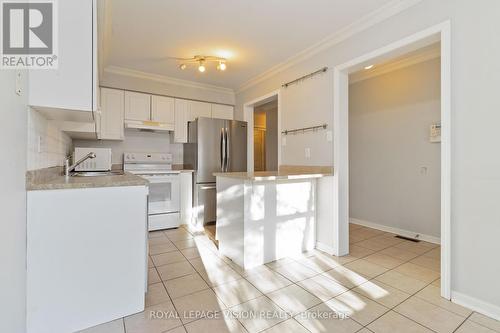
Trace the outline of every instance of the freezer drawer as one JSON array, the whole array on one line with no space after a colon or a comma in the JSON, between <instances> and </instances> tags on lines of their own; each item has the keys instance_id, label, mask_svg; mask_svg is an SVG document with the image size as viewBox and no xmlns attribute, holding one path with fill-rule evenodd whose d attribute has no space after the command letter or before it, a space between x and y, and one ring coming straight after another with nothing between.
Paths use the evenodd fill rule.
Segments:
<instances>
[{"instance_id":1,"label":"freezer drawer","mask_svg":"<svg viewBox=\"0 0 500 333\"><path fill-rule=\"evenodd\" d=\"M216 222L216 183L208 183L206 184L196 184L195 195L195 206L197 221L197 226L202 226L210 222Z\"/></svg>"}]
</instances>

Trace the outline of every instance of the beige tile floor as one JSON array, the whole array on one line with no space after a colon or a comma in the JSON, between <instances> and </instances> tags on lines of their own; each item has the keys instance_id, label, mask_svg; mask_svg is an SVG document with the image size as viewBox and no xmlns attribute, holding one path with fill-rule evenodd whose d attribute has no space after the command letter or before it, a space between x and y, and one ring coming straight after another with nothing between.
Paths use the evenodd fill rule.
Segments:
<instances>
[{"instance_id":1,"label":"beige tile floor","mask_svg":"<svg viewBox=\"0 0 500 333\"><path fill-rule=\"evenodd\" d=\"M185 228L150 233L149 290L146 296L146 311L83 331L87 333L102 333L259 332L430 332L489 333L500 332L499 322L440 298L440 246L424 242L415 243L396 238L391 234L353 224L350 224L350 255L339 258L317 251L305 253L300 258L287 258L247 271L218 254L217 249L205 234L193 234ZM152 314L168 314L168 318L151 318Z\"/></svg>"}]
</instances>

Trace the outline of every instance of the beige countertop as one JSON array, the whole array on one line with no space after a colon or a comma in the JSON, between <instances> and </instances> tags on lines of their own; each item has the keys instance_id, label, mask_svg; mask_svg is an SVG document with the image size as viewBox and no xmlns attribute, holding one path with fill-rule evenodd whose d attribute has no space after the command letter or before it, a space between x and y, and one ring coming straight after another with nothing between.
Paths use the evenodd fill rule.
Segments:
<instances>
[{"instance_id":1,"label":"beige countertop","mask_svg":"<svg viewBox=\"0 0 500 333\"><path fill-rule=\"evenodd\" d=\"M54 167L45 169L30 171L27 172L26 181L26 187L27 191L44 190L69 189L90 188L111 187L134 186L144 186L148 185L148 181L140 177L127 172L123 175L102 176L92 177L66 177L62 175L62 167Z\"/></svg>"},{"instance_id":2,"label":"beige countertop","mask_svg":"<svg viewBox=\"0 0 500 333\"><path fill-rule=\"evenodd\" d=\"M214 176L219 177L225 177L237 179L255 181L278 180L302 179L319 178L327 176L332 176L332 173L306 172L280 171L263 171L261 172L236 172L218 173L214 173Z\"/></svg>"}]
</instances>

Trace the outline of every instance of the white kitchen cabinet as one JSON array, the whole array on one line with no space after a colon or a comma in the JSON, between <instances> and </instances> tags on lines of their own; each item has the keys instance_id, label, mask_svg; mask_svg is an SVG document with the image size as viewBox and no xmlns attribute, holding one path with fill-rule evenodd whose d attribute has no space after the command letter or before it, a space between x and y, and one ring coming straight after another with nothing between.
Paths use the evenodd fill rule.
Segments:
<instances>
[{"instance_id":1,"label":"white kitchen cabinet","mask_svg":"<svg viewBox=\"0 0 500 333\"><path fill-rule=\"evenodd\" d=\"M196 101L188 101L189 105L189 114L188 121L194 121L196 118L201 117L206 117L210 118L211 116L211 103L202 102Z\"/></svg>"},{"instance_id":2,"label":"white kitchen cabinet","mask_svg":"<svg viewBox=\"0 0 500 333\"><path fill-rule=\"evenodd\" d=\"M88 188L28 191L27 200L27 333L73 332L143 311L144 307L147 276L147 200L148 190L146 186Z\"/></svg>"},{"instance_id":3,"label":"white kitchen cabinet","mask_svg":"<svg viewBox=\"0 0 500 333\"><path fill-rule=\"evenodd\" d=\"M175 115L174 138L175 143L186 143L188 138L187 136L188 134L187 126L189 119L189 101L181 99L175 99L174 103Z\"/></svg>"},{"instance_id":4,"label":"white kitchen cabinet","mask_svg":"<svg viewBox=\"0 0 500 333\"><path fill-rule=\"evenodd\" d=\"M153 95L151 98L151 120L157 122L169 124L174 124L175 114L175 103L174 98L162 96Z\"/></svg>"},{"instance_id":5,"label":"white kitchen cabinet","mask_svg":"<svg viewBox=\"0 0 500 333\"><path fill-rule=\"evenodd\" d=\"M97 110L97 97L98 78L97 73L96 0L65 0L57 2L58 16L58 68L53 70L41 70L35 69L29 71L29 104L48 115L49 119L53 119L77 121L93 121L92 112Z\"/></svg>"},{"instance_id":6,"label":"white kitchen cabinet","mask_svg":"<svg viewBox=\"0 0 500 333\"><path fill-rule=\"evenodd\" d=\"M217 104L212 104L211 114L212 118L222 119L233 120L234 118L233 114L234 112L234 108L233 106Z\"/></svg>"},{"instance_id":7,"label":"white kitchen cabinet","mask_svg":"<svg viewBox=\"0 0 500 333\"><path fill-rule=\"evenodd\" d=\"M151 111L151 95L143 93L132 92L130 91L125 91L125 119L129 120L144 121L150 121Z\"/></svg>"},{"instance_id":8,"label":"white kitchen cabinet","mask_svg":"<svg viewBox=\"0 0 500 333\"><path fill-rule=\"evenodd\" d=\"M101 119L100 124L99 139L108 140L124 140L124 114L125 92L121 90L106 88L101 88Z\"/></svg>"}]
</instances>

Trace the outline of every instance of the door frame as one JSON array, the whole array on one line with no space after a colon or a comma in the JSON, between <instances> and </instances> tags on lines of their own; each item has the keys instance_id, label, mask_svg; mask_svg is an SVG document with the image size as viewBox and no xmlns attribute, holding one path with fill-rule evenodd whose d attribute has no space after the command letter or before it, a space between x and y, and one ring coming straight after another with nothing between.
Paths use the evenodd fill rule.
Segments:
<instances>
[{"instance_id":1,"label":"door frame","mask_svg":"<svg viewBox=\"0 0 500 333\"><path fill-rule=\"evenodd\" d=\"M357 71L364 67L408 52L417 49L434 42L440 41L441 45L441 185L441 297L451 300L451 161L451 27L450 21L446 21L396 41L390 44L350 60L334 67L334 142L333 146L334 162L334 198L335 215L333 219L334 223L334 240L336 255L346 255L349 251L349 172L348 109L349 73Z\"/></svg>"},{"instance_id":2,"label":"door frame","mask_svg":"<svg viewBox=\"0 0 500 333\"><path fill-rule=\"evenodd\" d=\"M254 136L253 132L254 122L254 108L267 102L277 98L277 126L278 138L277 142L278 162L278 169L281 165L281 97L281 89L278 89L254 99L248 102L244 103L243 110L244 121L246 121L248 125L247 138L247 172L254 172Z\"/></svg>"}]
</instances>

